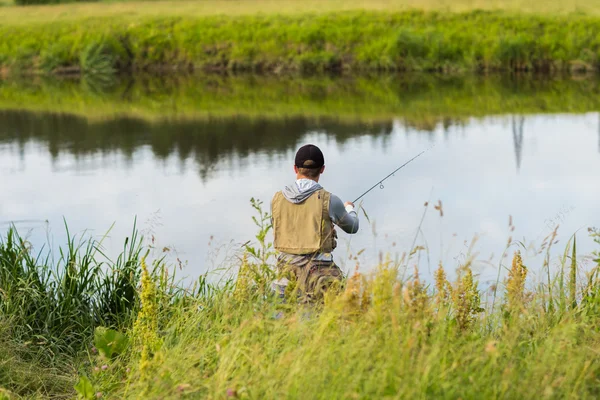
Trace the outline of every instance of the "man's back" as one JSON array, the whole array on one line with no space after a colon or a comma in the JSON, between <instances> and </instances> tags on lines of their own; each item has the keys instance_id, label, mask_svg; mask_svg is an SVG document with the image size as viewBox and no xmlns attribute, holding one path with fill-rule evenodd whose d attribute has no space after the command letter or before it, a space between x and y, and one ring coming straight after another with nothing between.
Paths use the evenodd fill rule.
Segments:
<instances>
[{"instance_id":1,"label":"man's back","mask_svg":"<svg viewBox=\"0 0 600 400\"><path fill-rule=\"evenodd\" d=\"M276 250L290 254L300 255L318 253L331 253L335 247L335 241L332 222L329 215L330 199L330 194L323 189L319 189L300 202L290 202L282 192L278 192L272 200L273 226L275 240L274 245Z\"/></svg>"},{"instance_id":2,"label":"man's back","mask_svg":"<svg viewBox=\"0 0 600 400\"><path fill-rule=\"evenodd\" d=\"M299 291L310 300L321 296L323 291L333 282L341 282L343 275L341 271L335 264L331 253L336 247L336 234L334 224L348 233L356 233L359 227L357 214L352 203L343 203L338 197L327 192L318 182L324 170L324 158L320 150L315 145L305 145L296 154L294 169L296 173L296 181L275 194L271 204L275 249L279 252L278 261L279 276L283 276L276 285L285 287L290 278L296 280Z\"/></svg>"}]
</instances>

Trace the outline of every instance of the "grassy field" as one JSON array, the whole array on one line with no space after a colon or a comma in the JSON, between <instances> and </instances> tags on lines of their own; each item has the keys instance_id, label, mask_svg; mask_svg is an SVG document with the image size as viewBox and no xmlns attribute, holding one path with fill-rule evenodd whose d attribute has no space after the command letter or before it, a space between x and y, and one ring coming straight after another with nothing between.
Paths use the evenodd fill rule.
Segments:
<instances>
[{"instance_id":1,"label":"grassy field","mask_svg":"<svg viewBox=\"0 0 600 400\"><path fill-rule=\"evenodd\" d=\"M186 15L175 15L180 11L151 13L161 9L152 2L140 7L127 3L117 3L106 8L115 7L115 14L95 12L102 4L66 5L49 8L23 8L5 7L0 17L0 69L4 74L32 72L49 73L72 72L95 75L109 75L117 71L134 71L149 70L166 72L191 70L295 72L350 71L357 73L368 71L437 71L442 72L475 71L596 71L600 63L600 18L587 14L537 14L475 11L462 13L412 11L357 11L305 13L291 11L287 13L244 13L242 4L238 12L225 15L217 8L206 14L182 11ZM139 8L147 11L126 11L127 7ZM228 2L222 2L230 7L239 8Z\"/></svg>"},{"instance_id":2,"label":"grassy field","mask_svg":"<svg viewBox=\"0 0 600 400\"><path fill-rule=\"evenodd\" d=\"M19 273L0 275L3 290L0 307L0 397L73 398L77 391L84 399L107 398L215 399L236 398L312 398L316 399L419 398L463 399L480 398L554 399L565 398L591 399L599 397L600 355L600 254L595 253L592 268L580 269L582 261L572 237L560 258L552 259L547 255L542 269L555 264L558 274L535 284L528 279L529 266L523 265L515 243L511 243L502 267L507 270L494 289L484 292L473 275L470 254L453 266L439 266L431 286L419 276L417 255L396 263L382 260L372 274L351 273L340 290L331 290L321 304L301 305L292 289L283 300L272 295L269 282L276 276L270 244L263 241L268 216L261 212L255 222L259 225L258 241L248 243L239 260L230 266L235 275L225 274L220 282L202 275L192 288L184 291L176 285L172 270L159 261L147 262L142 253L125 252L121 264L104 261L96 243L84 241L84 246L66 246L74 262L69 284L56 285L57 296L48 296L52 288L27 284L45 275L51 258L29 259L26 243L5 238L0 241L0 269ZM91 292L73 290L83 287L106 292L105 280L90 280L84 271L101 262L118 301L130 296L118 288L138 288L128 308L115 311L116 323L100 318L89 324L79 325L80 313L102 297L85 297ZM78 333L67 340L42 327L55 326ZM33 309L23 300L52 303L52 308ZM134 270L135 281L117 279L121 272ZM556 237L555 231L545 241L548 254ZM32 317L46 324L27 326L22 323ZM450 269L456 269L456 278L450 282L446 277ZM600 232L591 229L590 233L600 245Z\"/></svg>"},{"instance_id":3,"label":"grassy field","mask_svg":"<svg viewBox=\"0 0 600 400\"><path fill-rule=\"evenodd\" d=\"M3 9L0 15L0 25L28 25L36 23L74 21L85 19L106 17L131 20L148 17L167 16L201 17L218 15L239 16L244 15L273 14L296 15L308 13L321 14L342 11L355 11L359 10L393 12L412 10L451 12L466 12L474 10L503 11L514 13L547 14L558 14L581 13L596 15L600 14L600 4L593 0L575 0L569 1L547 0L374 0L367 1L361 0L205 0L175 1L107 1L88 3L72 3L48 6L10 7ZM12 0L0 0L0 4L7 6L12 5Z\"/></svg>"},{"instance_id":4,"label":"grassy field","mask_svg":"<svg viewBox=\"0 0 600 400\"><path fill-rule=\"evenodd\" d=\"M498 76L490 77L436 77L424 75L406 77L392 76L380 76L357 78L337 78L317 77L311 78L252 76L246 75L225 77L215 76L182 76L178 78L166 78L138 77L133 80L125 79L104 86L93 81L73 79L0 80L0 110L25 110L79 115L94 122L119 117L134 117L149 122L165 120L194 120L212 118L242 116L252 118L282 119L299 116L315 119L325 117L341 121L388 121L394 118L401 118L407 123L426 130L445 120L463 120L467 118L511 114L558 113L577 113L594 112L600 109L600 82L594 79L533 79L529 77L515 78Z\"/></svg>"}]
</instances>

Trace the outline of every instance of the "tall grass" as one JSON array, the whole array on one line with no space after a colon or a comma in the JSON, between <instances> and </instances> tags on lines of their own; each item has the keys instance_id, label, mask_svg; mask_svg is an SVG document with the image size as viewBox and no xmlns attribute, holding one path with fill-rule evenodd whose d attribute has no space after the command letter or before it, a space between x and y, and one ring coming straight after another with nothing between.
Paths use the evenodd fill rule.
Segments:
<instances>
[{"instance_id":1,"label":"tall grass","mask_svg":"<svg viewBox=\"0 0 600 400\"><path fill-rule=\"evenodd\" d=\"M487 305L468 256L454 266L457 272L451 282L448 266L439 265L433 287L423 281L416 266L412 275L402 279L405 264L382 259L372 273L355 273L348 277L341 291L328 293L321 304L299 305L291 294L282 300L269 290L274 252L266 237L271 227L259 201L253 201L259 231L254 241L246 244L237 267L242 268L238 277L213 285L203 275L191 291L178 287L160 259L151 264L142 257L134 234L117 262L106 262L115 268L102 273L95 270L98 245L89 240L80 246L71 238L60 257L64 274L52 273L45 281L47 263L25 261L29 247L11 230L2 244L3 296L1 301L11 303L25 287L9 274L27 281L45 302L45 290L35 282L49 282L57 312L37 315L44 320L58 319L67 333L80 325L56 317L61 313L72 320L79 317L70 304L95 313L90 329L104 322L117 330L98 328L83 343L94 341L99 352L82 363L67 357L80 375L75 388L83 398L336 398L597 398L599 394L600 313L600 253L594 254L594 265L579 285L573 285L573 268L577 268L575 242L567 246L569 284L563 284L565 269L540 286L533 286L519 253L514 253L511 271L502 286L497 308ZM74 384L73 374L65 373L66 368L52 370L24 351L44 347L35 334L25 343L19 315L31 313L22 301L21 308L0 309L0 385L23 394L47 394L63 390L66 397L74 395L65 383ZM83 297L81 288L97 282L95 290L114 293L117 299L129 297L91 278L95 274L120 278L116 271L136 272L135 285L114 283L109 286L134 288L137 303L126 302L126 322L116 322L98 311L97 304L110 304L97 296ZM16 372L29 367L40 376L18 381ZM600 247L600 234L591 228L590 233ZM42 387L53 380L56 385L51 391ZM35 296L25 294L30 302Z\"/></svg>"},{"instance_id":2,"label":"tall grass","mask_svg":"<svg viewBox=\"0 0 600 400\"><path fill-rule=\"evenodd\" d=\"M475 11L461 14L412 11L387 13L355 11L323 14L181 17L152 17L130 20L126 18L91 18L83 21L47 22L30 24L4 25L0 27L0 64L4 69L15 72L57 72L76 69L154 70L185 71L192 69L231 71L247 70L279 72L284 71L319 72L335 70L368 71L480 71L484 70L527 71L594 71L598 69L600 18L576 14L548 16L524 15ZM90 58L93 49L102 49L100 56Z\"/></svg>"},{"instance_id":3,"label":"tall grass","mask_svg":"<svg viewBox=\"0 0 600 400\"><path fill-rule=\"evenodd\" d=\"M49 365L44 356L39 353L37 346L32 343L20 342L13 337L14 324L3 315L0 319L0 399L13 400L13 393L32 398L63 397L67 394L72 393L72 387L78 374L69 363L70 359L59 356L54 364Z\"/></svg>"},{"instance_id":4,"label":"tall grass","mask_svg":"<svg viewBox=\"0 0 600 400\"><path fill-rule=\"evenodd\" d=\"M103 256L101 243L91 238L72 236L67 229L67 245L58 249L56 260L52 251L41 250L34 254L31 245L12 228L0 240L0 318L10 318L12 336L21 341L31 341L51 350L50 354L63 353L74 355L85 347L93 333L94 327L100 325L125 328L131 324L139 303L137 292L140 274L139 265L141 242L135 228L131 237L126 240L122 254L113 262Z\"/></svg>"},{"instance_id":5,"label":"tall grass","mask_svg":"<svg viewBox=\"0 0 600 400\"><path fill-rule=\"evenodd\" d=\"M323 306L305 307L268 300L259 292L246 291L246 298L232 292L219 292L210 303L200 299L171 322L156 329L160 345L141 365L136 347L130 348L128 357L111 361L107 370L93 375L91 380L94 390L117 397L174 398L436 398L597 398L600 365L595 354L600 350L597 317L587 314L588 305L578 305L575 310L548 313L546 292L523 290L518 303L511 302L512 312L500 313L496 310L483 311L479 299L480 292L467 264L460 266L461 273L456 281L444 284L450 294L444 297L420 281L417 275L405 281L399 281L397 268L392 263L382 263L374 274L351 276L341 296L328 298ZM114 382L115 376L125 377L125 384L108 387L105 382Z\"/></svg>"},{"instance_id":6,"label":"tall grass","mask_svg":"<svg viewBox=\"0 0 600 400\"><path fill-rule=\"evenodd\" d=\"M131 347L117 358L96 360L108 367L92 375L88 382L93 392L117 397L172 398L483 398L596 398L600 393L598 388L600 337L597 327L598 317L597 276L600 260L587 281L587 289L580 289L573 307L549 307L548 287L534 287L526 282L527 274L519 253L514 254L512 271L504 285L507 292L500 307L490 308L481 300L483 296L468 260L457 265L456 280L449 282L443 265L437 270L435 288L423 283L416 268L412 276L402 281L398 264L383 260L372 274L356 273L348 278L342 293L329 293L323 304L308 306L298 305L291 296L283 302L264 291L264 263L272 254L260 239L269 226L262 225L257 241L239 262L246 273L239 275L237 285L214 290L209 297L190 298L187 306L178 308L179 317L159 322L155 298L157 288L148 280L141 292L147 300L138 317L143 337L152 337ZM568 294L569 288L560 288L558 275L552 282L555 300ZM128 332L135 341L140 332Z\"/></svg>"}]
</instances>

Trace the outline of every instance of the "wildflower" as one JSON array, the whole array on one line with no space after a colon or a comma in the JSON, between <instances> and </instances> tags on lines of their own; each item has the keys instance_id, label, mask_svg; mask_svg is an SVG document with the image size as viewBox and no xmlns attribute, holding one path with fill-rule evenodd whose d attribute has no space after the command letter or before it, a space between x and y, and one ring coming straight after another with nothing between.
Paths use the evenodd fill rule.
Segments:
<instances>
[{"instance_id":1,"label":"wildflower","mask_svg":"<svg viewBox=\"0 0 600 400\"><path fill-rule=\"evenodd\" d=\"M481 303L476 281L474 280L472 271L469 264L462 267L463 272L462 276L459 276L456 286L452 291L452 298L456 312L456 320L460 329L463 330L467 329L475 319L475 314L484 311L480 306Z\"/></svg>"},{"instance_id":2,"label":"wildflower","mask_svg":"<svg viewBox=\"0 0 600 400\"><path fill-rule=\"evenodd\" d=\"M237 392L236 390L232 388L228 388L226 392L227 397L230 397L237 398Z\"/></svg>"},{"instance_id":3,"label":"wildflower","mask_svg":"<svg viewBox=\"0 0 600 400\"><path fill-rule=\"evenodd\" d=\"M436 270L435 275L436 299L436 303L439 305L443 305L447 304L448 300L450 297L449 284L442 264L440 261L439 268Z\"/></svg>"},{"instance_id":4,"label":"wildflower","mask_svg":"<svg viewBox=\"0 0 600 400\"><path fill-rule=\"evenodd\" d=\"M108 365L102 365L101 369L103 370L101 371L106 371L108 369Z\"/></svg>"},{"instance_id":5,"label":"wildflower","mask_svg":"<svg viewBox=\"0 0 600 400\"><path fill-rule=\"evenodd\" d=\"M150 378L149 369L151 365L150 361L160 346L160 341L157 334L158 330L158 316L157 291L156 286L149 272L144 257L141 263L142 268L141 289L141 307L134 325L134 334L136 341L141 347L140 372L140 379L143 381Z\"/></svg>"},{"instance_id":6,"label":"wildflower","mask_svg":"<svg viewBox=\"0 0 600 400\"><path fill-rule=\"evenodd\" d=\"M96 398L101 398L103 397L103 393L102 392L98 392L95 394Z\"/></svg>"},{"instance_id":7,"label":"wildflower","mask_svg":"<svg viewBox=\"0 0 600 400\"><path fill-rule=\"evenodd\" d=\"M513 259L511 268L508 275L507 286L507 307L510 312L522 307L524 301L524 289L527 273L527 269L523 263L520 252L515 252Z\"/></svg>"}]
</instances>

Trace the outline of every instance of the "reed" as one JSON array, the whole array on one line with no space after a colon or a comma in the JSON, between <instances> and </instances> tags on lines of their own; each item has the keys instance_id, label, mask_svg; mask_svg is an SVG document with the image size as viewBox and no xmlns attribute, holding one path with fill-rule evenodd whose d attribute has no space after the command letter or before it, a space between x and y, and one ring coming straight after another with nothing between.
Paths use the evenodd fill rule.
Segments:
<instances>
[{"instance_id":1,"label":"reed","mask_svg":"<svg viewBox=\"0 0 600 400\"><path fill-rule=\"evenodd\" d=\"M88 237L71 235L66 224L67 244L55 252L41 250L36 254L27 240L20 236L15 228L10 228L5 237L0 238L0 318L10 318L12 325L12 335L22 341L32 341L50 350L49 355L56 353L76 354L84 348L92 335L95 326L103 325L124 328L130 326L138 308L139 259L142 248L140 238L135 229L131 237L126 240L123 252L114 263L104 256L100 242ZM55 260L52 254L58 254Z\"/></svg>"}]
</instances>

